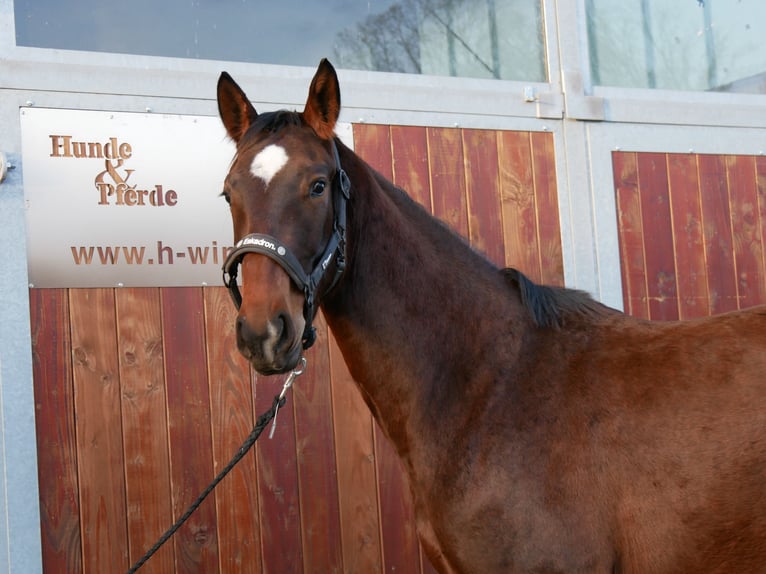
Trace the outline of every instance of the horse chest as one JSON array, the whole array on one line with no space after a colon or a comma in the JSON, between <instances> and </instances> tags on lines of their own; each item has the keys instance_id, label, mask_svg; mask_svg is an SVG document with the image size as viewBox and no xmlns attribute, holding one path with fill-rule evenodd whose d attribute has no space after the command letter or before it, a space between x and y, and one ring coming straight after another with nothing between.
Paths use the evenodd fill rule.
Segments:
<instances>
[{"instance_id":1,"label":"horse chest","mask_svg":"<svg viewBox=\"0 0 766 574\"><path fill-rule=\"evenodd\" d=\"M416 503L416 512L423 513L421 535L433 540L424 546L435 545L437 558L432 560L437 565L441 558L446 562L440 571L460 574L481 573L485 574L538 572L585 573L612 573L614 551L607 542L607 537L600 537L599 528L585 524L583 517L588 512L579 512L556 499L561 493L550 495L543 484L535 480L532 474L498 471L495 465L480 469L468 470L450 488L441 483L438 496L430 496L428 504Z\"/></svg>"},{"instance_id":2,"label":"horse chest","mask_svg":"<svg viewBox=\"0 0 766 574\"><path fill-rule=\"evenodd\" d=\"M449 564L440 571L459 574L480 574L566 573L612 574L614 565L614 552L604 544L591 538L583 531L571 527L567 528L557 520L546 521L531 513L525 513L511 519L505 516L506 509L499 507L483 507L468 520L459 520L451 524L441 524L434 529L440 532L439 547Z\"/></svg>"}]
</instances>

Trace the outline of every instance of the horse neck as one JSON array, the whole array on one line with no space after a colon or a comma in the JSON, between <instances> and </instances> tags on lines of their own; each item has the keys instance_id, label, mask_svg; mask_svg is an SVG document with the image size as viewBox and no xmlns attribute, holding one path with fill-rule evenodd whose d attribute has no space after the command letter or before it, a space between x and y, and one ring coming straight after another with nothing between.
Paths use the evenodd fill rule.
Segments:
<instances>
[{"instance_id":1,"label":"horse neck","mask_svg":"<svg viewBox=\"0 0 766 574\"><path fill-rule=\"evenodd\" d=\"M351 178L353 195L349 210L349 241L348 266L343 279L324 307L324 313L351 373L378 422L403 456L409 451L412 436L422 432L431 418L469 412L461 403L485 393L478 382L470 383L478 358L496 345L499 337L507 337L503 345L510 353L515 348L509 326L514 323L513 315L521 312L498 270L445 227L350 152L341 159Z\"/></svg>"}]
</instances>

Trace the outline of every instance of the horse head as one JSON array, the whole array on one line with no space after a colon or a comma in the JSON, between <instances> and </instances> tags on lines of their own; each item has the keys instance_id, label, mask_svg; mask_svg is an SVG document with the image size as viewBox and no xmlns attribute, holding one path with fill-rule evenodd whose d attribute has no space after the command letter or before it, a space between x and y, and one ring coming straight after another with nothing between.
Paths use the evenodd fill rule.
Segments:
<instances>
[{"instance_id":1,"label":"horse head","mask_svg":"<svg viewBox=\"0 0 766 574\"><path fill-rule=\"evenodd\" d=\"M303 112L278 111L258 114L243 91L226 72L220 75L217 91L219 113L228 134L236 144L236 153L225 181L223 195L230 205L235 245L224 266L224 278L239 309L236 324L238 348L258 372L265 374L287 372L296 366L303 352L313 341L312 321L317 310L317 298L336 282L343 268L345 240L345 201L348 197L348 180L341 168L334 136L334 129L340 110L340 96L337 76L331 64L323 59L311 83ZM237 276L241 266L242 292L237 285Z\"/></svg>"}]
</instances>

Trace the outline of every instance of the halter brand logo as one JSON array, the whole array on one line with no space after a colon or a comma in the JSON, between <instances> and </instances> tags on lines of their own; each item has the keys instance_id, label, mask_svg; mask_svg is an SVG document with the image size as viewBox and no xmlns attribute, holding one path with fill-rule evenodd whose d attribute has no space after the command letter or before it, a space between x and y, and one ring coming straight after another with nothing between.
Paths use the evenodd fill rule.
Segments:
<instances>
[{"instance_id":1,"label":"halter brand logo","mask_svg":"<svg viewBox=\"0 0 766 574\"><path fill-rule=\"evenodd\" d=\"M139 189L137 184L128 182L135 170L122 167L133 156L133 148L129 142L121 142L115 137L110 137L107 142L74 141L72 135L49 135L51 143L51 152L50 157L61 158L92 159L104 159L105 169L97 174L94 179L94 185L98 193L98 205L145 206L176 206L178 201L178 193L172 189L164 190L162 185L156 184L153 189Z\"/></svg>"},{"instance_id":2,"label":"halter brand logo","mask_svg":"<svg viewBox=\"0 0 766 574\"><path fill-rule=\"evenodd\" d=\"M272 242L262 238L245 237L239 242L238 246L251 245L262 247L266 248L272 251L277 251L277 246Z\"/></svg>"}]
</instances>

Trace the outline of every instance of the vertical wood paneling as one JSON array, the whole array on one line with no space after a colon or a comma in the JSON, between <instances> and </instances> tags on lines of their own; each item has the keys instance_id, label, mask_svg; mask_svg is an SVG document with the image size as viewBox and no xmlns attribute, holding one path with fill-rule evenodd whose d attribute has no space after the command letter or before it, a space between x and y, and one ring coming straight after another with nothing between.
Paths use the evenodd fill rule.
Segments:
<instances>
[{"instance_id":1,"label":"vertical wood paneling","mask_svg":"<svg viewBox=\"0 0 766 574\"><path fill-rule=\"evenodd\" d=\"M764 247L763 252L763 261L764 269L766 269L766 157L760 156L755 158L756 164L756 184L758 203L758 209L761 239L761 243ZM766 277L763 282L766 283Z\"/></svg>"},{"instance_id":2,"label":"vertical wood paneling","mask_svg":"<svg viewBox=\"0 0 766 574\"><path fill-rule=\"evenodd\" d=\"M344 571L349 574L382 573L382 554L380 536L373 436L373 425L371 415L349 373L335 339L330 334L330 370L331 374L334 430L336 449L336 467L338 480Z\"/></svg>"},{"instance_id":3,"label":"vertical wood paneling","mask_svg":"<svg viewBox=\"0 0 766 574\"><path fill-rule=\"evenodd\" d=\"M764 252L759 213L755 157L751 156L727 156L725 160L727 173L732 235L732 243L736 273L738 307L743 308L752 306L766 299L766 273L764 269Z\"/></svg>"},{"instance_id":4,"label":"vertical wood paneling","mask_svg":"<svg viewBox=\"0 0 766 574\"><path fill-rule=\"evenodd\" d=\"M294 396L291 392L284 407L278 411L275 431L272 441L267 438L270 428L265 431L263 438L256 443L259 498L261 517L260 525L262 544L264 574L296 574L302 572L303 558L301 538L299 488L296 457L295 406ZM270 408L275 397L280 393L287 375L278 375L266 377L258 376L256 384L256 416Z\"/></svg>"},{"instance_id":5,"label":"vertical wood paneling","mask_svg":"<svg viewBox=\"0 0 766 574\"><path fill-rule=\"evenodd\" d=\"M691 154L668 154L668 174L673 234L673 244L675 251L676 281L679 304L679 318L684 319L709 315L710 310L708 304L709 297L706 278L706 268L697 164L697 157Z\"/></svg>"},{"instance_id":6,"label":"vertical wood paneling","mask_svg":"<svg viewBox=\"0 0 766 574\"><path fill-rule=\"evenodd\" d=\"M615 152L612 155L618 224L620 231L619 235L621 268L623 291L626 312L636 317L649 318L649 310L646 286L646 268L644 252L644 237L638 181L638 170L637 153Z\"/></svg>"},{"instance_id":7,"label":"vertical wood paneling","mask_svg":"<svg viewBox=\"0 0 766 574\"><path fill-rule=\"evenodd\" d=\"M660 306L674 296L670 286L677 285L678 318L699 317L751 306L766 302L766 263L764 225L766 214L764 207L764 159L750 156L734 156L645 153L613 153L613 162L618 208L618 222L626 310L632 314L653 319L675 318L671 311ZM642 280L649 283L649 313L635 307L635 290L640 288ZM635 222L640 211L643 230L638 234ZM644 269L638 264L640 252L646 255ZM674 281L665 280L674 266ZM634 163L639 175L634 177Z\"/></svg>"},{"instance_id":8,"label":"vertical wood paneling","mask_svg":"<svg viewBox=\"0 0 766 574\"><path fill-rule=\"evenodd\" d=\"M429 172L429 161L427 136L425 128L408 126L391 126L390 130L392 163L392 181L399 187L407 191L410 197L425 207L427 211L432 212L432 205Z\"/></svg>"},{"instance_id":9,"label":"vertical wood paneling","mask_svg":"<svg viewBox=\"0 0 766 574\"><path fill-rule=\"evenodd\" d=\"M533 280L538 282L542 280L541 260L538 239L535 180L534 176L530 134L526 132L507 132L498 135L498 148L500 159L500 188L505 250L505 265L519 269Z\"/></svg>"},{"instance_id":10,"label":"vertical wood paneling","mask_svg":"<svg viewBox=\"0 0 766 574\"><path fill-rule=\"evenodd\" d=\"M433 214L446 223L455 231L464 237L468 237L468 211L465 187L465 164L463 160L463 144L460 130L444 128L427 128L427 133Z\"/></svg>"},{"instance_id":11,"label":"vertical wood paneling","mask_svg":"<svg viewBox=\"0 0 766 574\"><path fill-rule=\"evenodd\" d=\"M463 140L466 181L467 204L469 209L469 236L472 246L487 256L489 260L499 266L503 266L505 261L503 238L503 231L499 190L499 172L497 138L497 132L488 130L463 130Z\"/></svg>"},{"instance_id":12,"label":"vertical wood paneling","mask_svg":"<svg viewBox=\"0 0 766 574\"><path fill-rule=\"evenodd\" d=\"M540 280L544 283L564 286L564 278L563 259L561 243L560 220L558 206L558 194L556 181L555 160L553 134L544 132L530 132L530 141L533 161L534 181L540 266Z\"/></svg>"},{"instance_id":13,"label":"vertical wood paneling","mask_svg":"<svg viewBox=\"0 0 766 574\"><path fill-rule=\"evenodd\" d=\"M376 428L375 443L377 463L384 565L384 572L417 571L420 553L409 485L402 466L393 448L380 430ZM416 190L410 196L431 212L431 194L428 167L428 142L425 128L391 126L393 182L407 191Z\"/></svg>"},{"instance_id":14,"label":"vertical wood paneling","mask_svg":"<svg viewBox=\"0 0 766 574\"><path fill-rule=\"evenodd\" d=\"M317 340L307 355L307 366L305 372L294 382L292 394L295 407L298 472L300 489L300 509L303 555L303 571L307 573L341 574L343 570L342 550L340 540L340 519L338 486L334 470L336 453L334 444L330 376L328 329L320 314L314 322L317 332Z\"/></svg>"},{"instance_id":15,"label":"vertical wood paneling","mask_svg":"<svg viewBox=\"0 0 766 574\"><path fill-rule=\"evenodd\" d=\"M666 158L665 154L643 153L638 155L638 177L641 188L640 194L643 231L646 237L651 237L652 241L645 243L644 247L647 290L649 301L649 311L651 319L670 320L678 319L678 311L674 253L665 246L673 243L670 212Z\"/></svg>"},{"instance_id":16,"label":"vertical wood paneling","mask_svg":"<svg viewBox=\"0 0 766 574\"><path fill-rule=\"evenodd\" d=\"M203 311L202 288L188 288L163 289L161 299L169 430L173 511L174 517L179 517L196 498L213 477L209 395L208 390ZM173 537L176 560L176 569L179 574L205 574L218 572L218 553L216 537L215 498L209 497Z\"/></svg>"},{"instance_id":17,"label":"vertical wood paneling","mask_svg":"<svg viewBox=\"0 0 766 574\"><path fill-rule=\"evenodd\" d=\"M713 314L737 309L737 295L736 274L733 251L730 209L728 195L725 162L723 157L712 155L699 155L700 189L709 293L711 298L710 307Z\"/></svg>"},{"instance_id":18,"label":"vertical wood paneling","mask_svg":"<svg viewBox=\"0 0 766 574\"><path fill-rule=\"evenodd\" d=\"M122 428L124 445L128 532L131 564L144 554L173 521L170 492L170 478L160 302L159 289L117 289L115 295L121 391ZM173 545L165 545L144 568L147 573L160 573L174 570Z\"/></svg>"},{"instance_id":19,"label":"vertical wood paneling","mask_svg":"<svg viewBox=\"0 0 766 574\"><path fill-rule=\"evenodd\" d=\"M226 290L220 287L203 288L207 361L211 415L212 448L214 464L213 472L216 476L235 454L254 425L253 387L248 363L237 349L235 334L236 311ZM255 449L251 450L215 489L219 561L221 573L254 571L259 573L262 569L258 495L258 475L256 471Z\"/></svg>"},{"instance_id":20,"label":"vertical wood paneling","mask_svg":"<svg viewBox=\"0 0 766 574\"><path fill-rule=\"evenodd\" d=\"M45 572L79 574L82 570L82 556L75 430L74 390L72 378L70 324L67 289L30 289L30 314L33 366L41 524L42 565Z\"/></svg>"},{"instance_id":21,"label":"vertical wood paneling","mask_svg":"<svg viewBox=\"0 0 766 574\"><path fill-rule=\"evenodd\" d=\"M76 426L83 564L83 574L98 574L128 567L127 527L125 519L126 498L121 420L120 389L116 335L114 298L112 289L80 289L69 291Z\"/></svg>"},{"instance_id":22,"label":"vertical wood paneling","mask_svg":"<svg viewBox=\"0 0 766 574\"><path fill-rule=\"evenodd\" d=\"M374 169L380 173L389 180L393 180L393 174L390 127L385 125L354 125L354 148L356 153L361 157Z\"/></svg>"}]
</instances>

